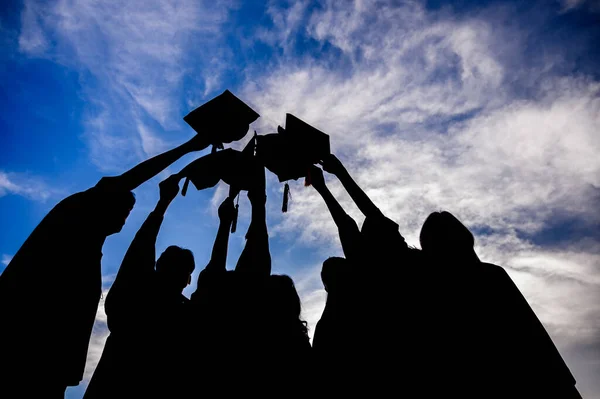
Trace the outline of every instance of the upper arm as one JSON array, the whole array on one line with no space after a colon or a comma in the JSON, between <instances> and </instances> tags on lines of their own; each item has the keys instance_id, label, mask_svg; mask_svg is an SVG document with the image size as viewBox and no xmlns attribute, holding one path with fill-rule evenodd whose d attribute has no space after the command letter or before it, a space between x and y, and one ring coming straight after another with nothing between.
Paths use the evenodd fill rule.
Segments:
<instances>
[{"instance_id":1,"label":"upper arm","mask_svg":"<svg viewBox=\"0 0 600 399\"><path fill-rule=\"evenodd\" d=\"M126 253L120 267L116 278L107 296L107 313L109 308L114 308L113 303L117 302L127 302L138 296L137 292L144 289L145 282L154 274L155 258L155 245L157 236L162 220L162 216L151 213L137 233Z\"/></svg>"}]
</instances>

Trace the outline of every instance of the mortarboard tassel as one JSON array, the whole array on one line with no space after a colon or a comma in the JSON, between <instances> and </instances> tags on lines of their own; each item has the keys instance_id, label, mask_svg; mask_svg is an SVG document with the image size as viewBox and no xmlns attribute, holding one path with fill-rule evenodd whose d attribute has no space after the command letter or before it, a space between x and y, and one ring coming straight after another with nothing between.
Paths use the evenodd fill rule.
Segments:
<instances>
[{"instance_id":1,"label":"mortarboard tassel","mask_svg":"<svg viewBox=\"0 0 600 399\"><path fill-rule=\"evenodd\" d=\"M235 233L236 232L237 224L239 209L239 194L238 194L236 203L233 215L231 227L231 233Z\"/></svg>"},{"instance_id":2,"label":"mortarboard tassel","mask_svg":"<svg viewBox=\"0 0 600 399\"><path fill-rule=\"evenodd\" d=\"M288 183L285 183L283 197L282 212L285 213L286 213L288 209L289 191L289 187Z\"/></svg>"},{"instance_id":3,"label":"mortarboard tassel","mask_svg":"<svg viewBox=\"0 0 600 399\"><path fill-rule=\"evenodd\" d=\"M307 171L306 178L305 176L304 186L307 187L311 185L311 180L310 167Z\"/></svg>"},{"instance_id":4,"label":"mortarboard tassel","mask_svg":"<svg viewBox=\"0 0 600 399\"><path fill-rule=\"evenodd\" d=\"M189 184L190 179L188 178L186 178L181 192L182 196L184 196L186 195Z\"/></svg>"}]
</instances>

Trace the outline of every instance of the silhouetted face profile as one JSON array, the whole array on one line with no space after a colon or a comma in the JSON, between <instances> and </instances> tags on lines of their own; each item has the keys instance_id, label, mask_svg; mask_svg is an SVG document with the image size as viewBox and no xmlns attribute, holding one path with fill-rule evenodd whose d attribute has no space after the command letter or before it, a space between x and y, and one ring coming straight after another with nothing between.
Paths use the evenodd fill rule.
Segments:
<instances>
[{"instance_id":1,"label":"silhouetted face profile","mask_svg":"<svg viewBox=\"0 0 600 399\"><path fill-rule=\"evenodd\" d=\"M156 270L159 276L160 282L170 289L181 291L191 282L191 275L195 268L195 263L193 253L188 249L184 249L177 246L169 246L160 256L156 263Z\"/></svg>"},{"instance_id":2,"label":"silhouetted face profile","mask_svg":"<svg viewBox=\"0 0 600 399\"><path fill-rule=\"evenodd\" d=\"M398 229L398 225L394 222L386 218L374 219L366 218L361 229L361 234L365 248L368 252L370 257L388 261L393 259L397 252L404 244L404 240Z\"/></svg>"},{"instance_id":3,"label":"silhouetted face profile","mask_svg":"<svg viewBox=\"0 0 600 399\"><path fill-rule=\"evenodd\" d=\"M298 319L301 312L301 302L292 279L286 275L270 275L269 286L271 297L271 302L275 315L279 316L286 319Z\"/></svg>"},{"instance_id":4,"label":"silhouetted face profile","mask_svg":"<svg viewBox=\"0 0 600 399\"><path fill-rule=\"evenodd\" d=\"M120 193L115 193L105 197L105 200L101 203L97 204L97 215L95 215L99 220L103 232L106 236L114 234L121 231L135 203L135 197L132 192L127 191Z\"/></svg>"},{"instance_id":5,"label":"silhouetted face profile","mask_svg":"<svg viewBox=\"0 0 600 399\"><path fill-rule=\"evenodd\" d=\"M340 275L343 271L343 268L346 267L346 259L339 257L331 257L323 262L321 273L321 278L326 291L329 293L331 293L335 291L339 285Z\"/></svg>"},{"instance_id":6,"label":"silhouetted face profile","mask_svg":"<svg viewBox=\"0 0 600 399\"><path fill-rule=\"evenodd\" d=\"M451 257L455 259L473 260L477 258L473 248L474 246L474 238L471 232L454 216L448 212L444 211L431 213L423 224L420 236L420 242L423 251L430 256L441 258Z\"/></svg>"}]
</instances>

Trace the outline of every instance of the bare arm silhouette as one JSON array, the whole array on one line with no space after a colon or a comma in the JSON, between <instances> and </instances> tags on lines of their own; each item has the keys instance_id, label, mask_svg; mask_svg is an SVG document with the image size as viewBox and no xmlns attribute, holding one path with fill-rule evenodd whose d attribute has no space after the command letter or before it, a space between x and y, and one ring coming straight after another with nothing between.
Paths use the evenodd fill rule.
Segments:
<instances>
[{"instance_id":1,"label":"bare arm silhouette","mask_svg":"<svg viewBox=\"0 0 600 399\"><path fill-rule=\"evenodd\" d=\"M106 305L107 314L128 302L130 298L139 297L135 292L136 285L143 281L145 276L151 275L154 271L155 261L155 249L156 241L166 210L179 191L179 184L180 176L173 175L160 183L160 198L155 208L149 215L137 233L126 253L116 278L107 296Z\"/></svg>"},{"instance_id":2,"label":"bare arm silhouette","mask_svg":"<svg viewBox=\"0 0 600 399\"><path fill-rule=\"evenodd\" d=\"M236 265L236 271L255 273L268 276L271 272L271 261L266 220L266 197L264 190L249 191L248 196L252 205L252 215L251 222L246 235L246 244Z\"/></svg>"},{"instance_id":3,"label":"bare arm silhouette","mask_svg":"<svg viewBox=\"0 0 600 399\"><path fill-rule=\"evenodd\" d=\"M353 179L341 162L334 154L330 154L327 158L323 159L321 163L323 169L329 173L336 175L353 200L364 215L368 218L382 217L383 215L379 209Z\"/></svg>"},{"instance_id":4,"label":"bare arm silhouette","mask_svg":"<svg viewBox=\"0 0 600 399\"><path fill-rule=\"evenodd\" d=\"M226 263L230 228L235 210L232 197L227 197L219 207L218 212L220 222L217 234L214 243L210 260L205 269L215 271L226 271Z\"/></svg>"},{"instance_id":5,"label":"bare arm silhouette","mask_svg":"<svg viewBox=\"0 0 600 399\"><path fill-rule=\"evenodd\" d=\"M188 141L175 148L153 157L137 165L131 169L118 176L106 178L105 179L125 190L129 191L133 190L159 173L186 154L196 151L200 151L206 148L209 144L208 140L205 136L197 135Z\"/></svg>"},{"instance_id":6,"label":"bare arm silhouette","mask_svg":"<svg viewBox=\"0 0 600 399\"><path fill-rule=\"evenodd\" d=\"M312 184L317 191L323 198L333 218L338 230L342 247L346 258L350 259L356 256L360 241L360 233L356 222L346 213L327 187L321 169L315 166L311 166L311 172Z\"/></svg>"}]
</instances>

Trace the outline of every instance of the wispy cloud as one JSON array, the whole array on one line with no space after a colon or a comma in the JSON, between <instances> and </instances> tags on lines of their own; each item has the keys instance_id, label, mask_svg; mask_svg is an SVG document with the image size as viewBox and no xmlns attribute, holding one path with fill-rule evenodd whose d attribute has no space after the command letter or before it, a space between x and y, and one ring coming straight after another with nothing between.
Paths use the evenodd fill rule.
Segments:
<instances>
[{"instance_id":1,"label":"wispy cloud","mask_svg":"<svg viewBox=\"0 0 600 399\"><path fill-rule=\"evenodd\" d=\"M10 194L19 195L34 200L43 202L57 195L61 194L58 190L51 188L41 179L27 174L10 172L6 172L0 171L0 197Z\"/></svg>"},{"instance_id":2,"label":"wispy cloud","mask_svg":"<svg viewBox=\"0 0 600 399\"><path fill-rule=\"evenodd\" d=\"M103 294L99 304L94 325L92 334L89 345L84 376L84 380L89 381L91 378L100 360L105 344L107 338L110 333L107 323L107 318L104 307L105 300L108 290L103 290Z\"/></svg>"},{"instance_id":3,"label":"wispy cloud","mask_svg":"<svg viewBox=\"0 0 600 399\"><path fill-rule=\"evenodd\" d=\"M600 136L600 83L592 76L573 74L556 42L550 51L535 52L526 42L533 24L519 24L510 7L498 6L458 16L448 9L432 12L418 2L389 3L378 1L339 2L324 0L315 8L304 2L268 3L267 14L272 22L243 40L271 46L273 58L265 63L246 60L239 94L262 114L256 126L260 132L273 131L288 111L331 134L333 150L344 162L355 178L385 213L397 221L409 244L417 245L420 226L431 211L446 209L456 214L477 233L477 249L483 259L505 266L562 349L581 343L598 346L600 303L597 236L575 243L565 236L559 249L535 244L535 238L553 228L556 216L580 220L586 229L598 225L597 203L600 193ZM60 0L49 3L26 0L19 43L21 51L34 57L47 57L80 70L88 103L85 134L93 161L104 170L120 170L176 142L183 104L190 109L220 86L233 50L223 41L222 32L233 2L157 1L107 2ZM324 251L337 244L337 232L324 204L312 188L293 188L293 201L288 214L280 215L281 186L269 175L269 228L271 237ZM325 296L316 265L293 274L312 333L322 310ZM0 173L0 196L9 193L42 197L15 175ZM98 359L107 333L105 317L100 310L90 349L88 376ZM350 214L361 220L360 213L334 177L325 176L332 190ZM218 187L211 203L214 210L226 194L225 186ZM589 2L564 0L564 8L577 9ZM196 93L183 88L186 78L195 81Z\"/></svg>"},{"instance_id":4,"label":"wispy cloud","mask_svg":"<svg viewBox=\"0 0 600 399\"><path fill-rule=\"evenodd\" d=\"M12 257L11 255L3 254L0 263L1 263L6 266L8 266L8 265L12 259Z\"/></svg>"},{"instance_id":5,"label":"wispy cloud","mask_svg":"<svg viewBox=\"0 0 600 399\"><path fill-rule=\"evenodd\" d=\"M86 137L89 143L93 161L103 170L121 170L135 161L153 155L165 147L162 136L165 131L177 130L181 125L181 98L185 93L182 86L183 77L191 72L190 65L194 65L194 73L207 77L201 85L214 87L220 71L214 70L202 74L204 67L211 68L215 65L210 59L219 54L220 31L234 2L219 1L208 4L195 1L154 1L108 2L59 0L48 3L35 0L26 0L22 18L22 28L19 42L21 51L32 56L49 58L81 70L83 79L91 80L84 90L90 105L87 110Z\"/></svg>"},{"instance_id":6,"label":"wispy cloud","mask_svg":"<svg viewBox=\"0 0 600 399\"><path fill-rule=\"evenodd\" d=\"M595 244L551 251L532 244L528 238L549 230L557 213L584 220L591 226L598 224L597 202L600 185L600 142L597 130L600 123L600 83L589 76L563 76L544 72L553 68L523 63L516 70L510 59L525 59L521 40L513 40L514 32L503 25L502 19L511 15L501 13L494 21L475 15L464 17L431 13L413 1L398 7L357 1L352 8L332 1L311 12L304 34L337 50L320 54L320 58L281 58L266 74L249 79L243 92L268 120L278 120L288 111L331 134L333 150L340 156L358 182L385 213L397 221L410 244L417 245L420 227L429 213L444 208L458 215L469 227L492 232L478 236L478 250L483 259L505 265L561 348L584 341L598 343L599 326L589 321L599 318L600 276ZM313 189L296 189L290 212L271 230L314 246L337 241L337 232L324 204ZM345 208L360 220L360 214L334 178L325 177ZM305 298L323 298L321 287L305 291ZM526 94L519 94L515 86L530 87ZM549 62L559 62L562 54L555 54Z\"/></svg>"},{"instance_id":7,"label":"wispy cloud","mask_svg":"<svg viewBox=\"0 0 600 399\"><path fill-rule=\"evenodd\" d=\"M568 11L584 7L588 10L594 12L600 12L600 1L596 0L563 0L561 1L564 11Z\"/></svg>"}]
</instances>

